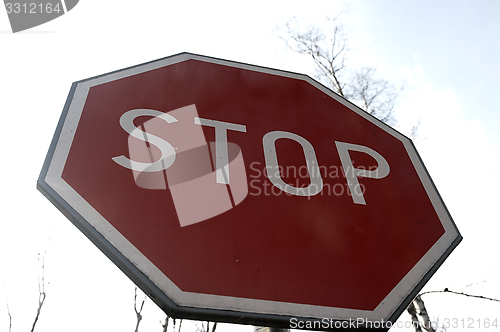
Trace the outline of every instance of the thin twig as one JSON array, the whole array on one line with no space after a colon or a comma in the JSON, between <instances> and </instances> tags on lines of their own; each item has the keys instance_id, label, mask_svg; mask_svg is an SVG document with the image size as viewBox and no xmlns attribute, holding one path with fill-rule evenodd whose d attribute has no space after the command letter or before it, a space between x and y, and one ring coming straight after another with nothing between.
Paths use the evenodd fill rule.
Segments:
<instances>
[{"instance_id":1,"label":"thin twig","mask_svg":"<svg viewBox=\"0 0 500 332\"><path fill-rule=\"evenodd\" d=\"M7 295L6 297L6 303L7 311L9 319L9 330L7 331L11 332L12 322L12 316L11 314L9 305Z\"/></svg>"},{"instance_id":2,"label":"thin twig","mask_svg":"<svg viewBox=\"0 0 500 332\"><path fill-rule=\"evenodd\" d=\"M500 302L500 299L497 299L483 296L477 295L469 294L462 292L460 292L452 291L447 288L443 289L445 290L439 291L429 291L421 293L420 295L423 295L433 293L448 293L466 296L469 297L477 298L487 300L498 302Z\"/></svg>"},{"instance_id":3,"label":"thin twig","mask_svg":"<svg viewBox=\"0 0 500 332\"><path fill-rule=\"evenodd\" d=\"M42 308L46 298L45 285L44 267L45 268L44 262L46 251L45 251L43 257L42 255L41 276L40 275L40 252L38 255L38 262L39 266L38 277L39 299L39 302L36 316L32 326L31 332L33 332L40 315L41 311Z\"/></svg>"}]
</instances>

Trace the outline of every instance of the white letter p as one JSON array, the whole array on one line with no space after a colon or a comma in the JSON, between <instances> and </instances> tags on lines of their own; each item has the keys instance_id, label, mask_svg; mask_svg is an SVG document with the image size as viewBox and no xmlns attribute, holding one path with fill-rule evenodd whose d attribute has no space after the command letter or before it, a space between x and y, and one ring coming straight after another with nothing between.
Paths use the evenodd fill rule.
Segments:
<instances>
[{"instance_id":1,"label":"white letter p","mask_svg":"<svg viewBox=\"0 0 500 332\"><path fill-rule=\"evenodd\" d=\"M358 181L358 177L366 177L376 179L380 179L386 177L390 171L389 163L377 152L372 149L365 146L335 141L335 142L342 165L348 184L354 203L359 204L366 205L366 203L360 186ZM362 152L367 154L374 158L377 161L378 165L377 169L373 170L359 169L353 167L352 161L349 155L349 150L354 151Z\"/></svg>"}]
</instances>

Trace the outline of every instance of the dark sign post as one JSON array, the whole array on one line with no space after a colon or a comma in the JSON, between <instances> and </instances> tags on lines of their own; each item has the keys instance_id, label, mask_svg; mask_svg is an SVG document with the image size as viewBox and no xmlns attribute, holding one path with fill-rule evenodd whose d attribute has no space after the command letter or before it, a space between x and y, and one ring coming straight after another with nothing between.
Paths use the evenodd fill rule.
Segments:
<instances>
[{"instance_id":1,"label":"dark sign post","mask_svg":"<svg viewBox=\"0 0 500 332\"><path fill-rule=\"evenodd\" d=\"M410 139L358 108L307 76L192 54L184 53L74 83L71 90L38 182L38 188L94 243L170 316L287 328L302 328L323 330L361 328L388 329L459 242L461 237Z\"/></svg>"}]
</instances>

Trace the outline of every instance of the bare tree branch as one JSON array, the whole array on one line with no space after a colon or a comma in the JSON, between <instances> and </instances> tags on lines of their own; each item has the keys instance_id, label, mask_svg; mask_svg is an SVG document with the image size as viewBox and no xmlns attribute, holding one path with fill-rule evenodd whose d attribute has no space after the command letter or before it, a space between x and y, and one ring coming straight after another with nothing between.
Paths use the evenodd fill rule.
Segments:
<instances>
[{"instance_id":1,"label":"bare tree branch","mask_svg":"<svg viewBox=\"0 0 500 332\"><path fill-rule=\"evenodd\" d=\"M38 266L39 264L38 273L38 285L39 293L38 304L37 313L34 321L32 327L31 332L33 332L34 331L41 312L41 310L45 301L46 297L45 286L45 262L44 264L46 251L45 251L42 257L42 261L40 263L40 252L38 255Z\"/></svg>"},{"instance_id":2,"label":"bare tree branch","mask_svg":"<svg viewBox=\"0 0 500 332\"><path fill-rule=\"evenodd\" d=\"M412 303L408 306L407 311L412 318L414 328L416 332L422 332L422 325L427 332L435 332L434 326L439 326L438 321L434 322L434 325L431 321L425 306L424 302L421 297L422 295L434 293L448 293L470 297L493 301L500 302L500 300L493 298L461 292L452 291L447 288L441 291L430 291L424 292L419 294ZM422 323L420 323L418 316L422 317ZM418 308L418 311L415 309Z\"/></svg>"},{"instance_id":3,"label":"bare tree branch","mask_svg":"<svg viewBox=\"0 0 500 332\"><path fill-rule=\"evenodd\" d=\"M139 309L138 310L137 303L137 286L135 287L134 302L134 308L136 315L137 320L136 323L135 332L138 332L138 329L141 321L143 317L142 314L143 307L146 300L146 296L144 296L144 299L143 299Z\"/></svg>"},{"instance_id":4,"label":"bare tree branch","mask_svg":"<svg viewBox=\"0 0 500 332\"><path fill-rule=\"evenodd\" d=\"M462 292L466 289L472 286L486 283L488 280L487 278L483 279L485 280L473 282L468 284L463 288Z\"/></svg>"},{"instance_id":5,"label":"bare tree branch","mask_svg":"<svg viewBox=\"0 0 500 332\"><path fill-rule=\"evenodd\" d=\"M331 26L327 28L329 34L326 34L319 28L314 25L310 25L303 27L295 17L287 22L283 27L276 29L277 34L286 44L289 49L297 53L311 56L316 65L319 72L318 77L321 81L326 81L326 84L341 96L346 97L344 91L346 85L343 81L343 74L345 67L345 57L348 51L347 43L348 37L347 31L341 23L339 19L340 13L332 17L327 18Z\"/></svg>"},{"instance_id":6,"label":"bare tree branch","mask_svg":"<svg viewBox=\"0 0 500 332\"><path fill-rule=\"evenodd\" d=\"M435 330L433 327L431 322L427 311L423 300L421 299L421 295L419 295L415 298L414 302L417 306L419 310L419 314L421 318L422 316L424 329L428 332L435 332Z\"/></svg>"},{"instance_id":7,"label":"bare tree branch","mask_svg":"<svg viewBox=\"0 0 500 332\"><path fill-rule=\"evenodd\" d=\"M414 141L418 139L419 138L418 134L418 130L420 125L420 120L418 120L416 124L413 124L410 130L410 138Z\"/></svg>"},{"instance_id":8,"label":"bare tree branch","mask_svg":"<svg viewBox=\"0 0 500 332\"><path fill-rule=\"evenodd\" d=\"M420 296L423 295L433 293L448 293L460 295L464 296L469 297L477 298L487 300L498 302L500 302L500 299L497 299L483 296L470 294L462 292L460 292L452 291L447 288L443 289L445 290L439 291L429 291L421 293Z\"/></svg>"},{"instance_id":9,"label":"bare tree branch","mask_svg":"<svg viewBox=\"0 0 500 332\"><path fill-rule=\"evenodd\" d=\"M169 321L170 318L167 314L165 318L165 322L166 323L162 324L163 330L163 332L167 332ZM161 321L160 322L161 324Z\"/></svg>"},{"instance_id":10,"label":"bare tree branch","mask_svg":"<svg viewBox=\"0 0 500 332\"><path fill-rule=\"evenodd\" d=\"M203 321L199 323L201 323L201 329L198 325L197 323L196 325L196 332L206 332L205 330L204 323Z\"/></svg>"},{"instance_id":11,"label":"bare tree branch","mask_svg":"<svg viewBox=\"0 0 500 332\"><path fill-rule=\"evenodd\" d=\"M393 121L393 110L400 93L403 89L403 86L397 87L386 80L377 78L376 69L372 67L364 67L355 72L353 82L348 86L349 90L348 95L350 100L366 111L368 113L378 118L383 122L390 123Z\"/></svg>"},{"instance_id":12,"label":"bare tree branch","mask_svg":"<svg viewBox=\"0 0 500 332\"><path fill-rule=\"evenodd\" d=\"M210 322L208 321L206 321L206 325L205 327L204 322L201 322L201 329L197 324L196 327L196 331L199 332L210 332ZM217 322L213 322L213 323L212 327L211 332L216 332Z\"/></svg>"},{"instance_id":13,"label":"bare tree branch","mask_svg":"<svg viewBox=\"0 0 500 332\"><path fill-rule=\"evenodd\" d=\"M173 326L173 331L175 332L176 320L175 318L172 318ZM180 332L181 331L182 321L184 320L180 319L179 322L179 326L177 332ZM164 325L165 330L163 331L166 331L166 327Z\"/></svg>"},{"instance_id":14,"label":"bare tree branch","mask_svg":"<svg viewBox=\"0 0 500 332\"><path fill-rule=\"evenodd\" d=\"M421 325L419 319L417 315L417 311L414 302L412 301L409 306L408 305L407 311L410 315L412 320L413 325L415 329L415 332L422 332Z\"/></svg>"},{"instance_id":15,"label":"bare tree branch","mask_svg":"<svg viewBox=\"0 0 500 332\"><path fill-rule=\"evenodd\" d=\"M370 114L387 123L392 124L393 120L393 111L398 97L404 86L398 87L386 80L378 78L374 67L364 67L358 70L351 69L347 71L346 64L346 59L349 52L348 41L350 37L346 28L341 22L340 17L344 12L341 12L327 19L329 24L326 28L319 28L315 25L303 25L295 17L287 22L280 28L275 29L278 35L286 44L289 49L297 53L311 56L316 66L316 78L341 96L349 100Z\"/></svg>"},{"instance_id":16,"label":"bare tree branch","mask_svg":"<svg viewBox=\"0 0 500 332\"><path fill-rule=\"evenodd\" d=\"M7 331L11 332L12 324L12 316L10 310L9 304L7 296L6 297L6 302L7 312L9 319L9 330Z\"/></svg>"}]
</instances>

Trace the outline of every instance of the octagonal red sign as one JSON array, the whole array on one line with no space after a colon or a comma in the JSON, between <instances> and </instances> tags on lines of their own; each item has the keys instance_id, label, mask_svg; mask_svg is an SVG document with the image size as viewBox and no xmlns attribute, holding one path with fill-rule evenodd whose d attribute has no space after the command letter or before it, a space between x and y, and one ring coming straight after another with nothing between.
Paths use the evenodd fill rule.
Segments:
<instances>
[{"instance_id":1,"label":"octagonal red sign","mask_svg":"<svg viewBox=\"0 0 500 332\"><path fill-rule=\"evenodd\" d=\"M184 53L170 57L74 83L38 183L39 189L139 286L171 316L288 327L295 321L308 319L323 322L356 320L364 322L385 321L393 322L458 243L461 237L410 140L392 128L372 117L307 76Z\"/></svg>"}]
</instances>

